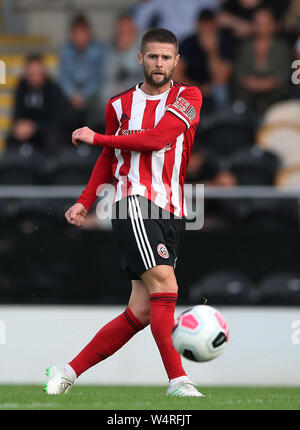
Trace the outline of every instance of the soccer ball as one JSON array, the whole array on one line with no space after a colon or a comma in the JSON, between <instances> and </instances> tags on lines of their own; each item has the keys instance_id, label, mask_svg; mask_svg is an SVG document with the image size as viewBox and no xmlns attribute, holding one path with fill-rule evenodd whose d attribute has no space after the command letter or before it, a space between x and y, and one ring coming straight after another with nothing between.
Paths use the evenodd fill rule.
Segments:
<instances>
[{"instance_id":1,"label":"soccer ball","mask_svg":"<svg viewBox=\"0 0 300 430\"><path fill-rule=\"evenodd\" d=\"M213 307L206 305L197 305L180 314L176 320L173 328L172 337L174 347L180 354L189 359L198 362L203 362L211 360L215 358L221 354L227 345L229 335L227 323L223 316Z\"/></svg>"}]
</instances>

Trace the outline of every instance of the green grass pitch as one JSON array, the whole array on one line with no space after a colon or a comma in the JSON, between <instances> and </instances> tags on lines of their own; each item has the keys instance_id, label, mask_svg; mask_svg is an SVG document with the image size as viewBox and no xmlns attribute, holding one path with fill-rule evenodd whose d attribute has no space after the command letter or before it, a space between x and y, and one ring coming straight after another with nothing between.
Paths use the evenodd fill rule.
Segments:
<instances>
[{"instance_id":1,"label":"green grass pitch","mask_svg":"<svg viewBox=\"0 0 300 430\"><path fill-rule=\"evenodd\" d=\"M205 394L207 398L171 398L165 396L166 387L128 386L74 386L68 395L50 396L43 392L41 386L11 385L2 385L0 389L0 410L85 410L90 409L101 410L300 410L300 388L276 387L269 388L259 387L201 387L200 391Z\"/></svg>"}]
</instances>

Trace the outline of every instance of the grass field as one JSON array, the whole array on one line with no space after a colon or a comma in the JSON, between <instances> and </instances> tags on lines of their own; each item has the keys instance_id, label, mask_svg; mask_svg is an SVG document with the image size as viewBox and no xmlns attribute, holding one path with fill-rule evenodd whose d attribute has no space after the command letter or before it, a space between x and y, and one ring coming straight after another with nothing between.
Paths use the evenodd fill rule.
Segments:
<instances>
[{"instance_id":1,"label":"grass field","mask_svg":"<svg viewBox=\"0 0 300 430\"><path fill-rule=\"evenodd\" d=\"M201 387L201 391L205 394L207 398L171 398L165 396L166 387L126 386L75 386L69 395L50 396L43 392L40 386L13 385L9 386L0 386L0 410L7 410L88 410L206 410L300 410L300 388L231 387Z\"/></svg>"}]
</instances>

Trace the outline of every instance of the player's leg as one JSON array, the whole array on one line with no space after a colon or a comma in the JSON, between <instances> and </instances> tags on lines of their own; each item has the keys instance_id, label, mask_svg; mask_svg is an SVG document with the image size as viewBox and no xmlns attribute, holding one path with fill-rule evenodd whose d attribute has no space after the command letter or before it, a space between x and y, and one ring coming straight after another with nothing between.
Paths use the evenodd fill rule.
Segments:
<instances>
[{"instance_id":1,"label":"player's leg","mask_svg":"<svg viewBox=\"0 0 300 430\"><path fill-rule=\"evenodd\" d=\"M150 312L150 325L152 333L161 355L169 380L186 376L186 374L182 366L180 354L174 348L172 342L172 329L174 325L174 315L177 298L178 287L173 267L165 265L158 265L147 271L140 276L147 286L150 296L151 309Z\"/></svg>"},{"instance_id":2,"label":"player's leg","mask_svg":"<svg viewBox=\"0 0 300 430\"><path fill-rule=\"evenodd\" d=\"M149 294L145 286L142 281L133 280L132 283L132 290L129 305L123 313L108 323L103 327L99 331L85 348L69 363L78 376L96 364L112 355L131 339L132 336L145 327L149 323L147 319L144 315L144 308L149 300Z\"/></svg>"},{"instance_id":3,"label":"player's leg","mask_svg":"<svg viewBox=\"0 0 300 430\"><path fill-rule=\"evenodd\" d=\"M150 322L150 295L147 287L145 283L141 280L132 280L132 288L131 295L129 300L128 307L135 316L145 328Z\"/></svg>"},{"instance_id":4,"label":"player's leg","mask_svg":"<svg viewBox=\"0 0 300 430\"><path fill-rule=\"evenodd\" d=\"M173 346L172 339L172 331L174 324L174 314L177 298L178 288L173 266L159 265L152 268L141 275L141 278L149 290L151 307L150 312L150 325L152 333L161 355L170 383L166 394L176 396L188 396L199 397L203 396L195 387L186 374L182 366L181 357Z\"/></svg>"},{"instance_id":5,"label":"player's leg","mask_svg":"<svg viewBox=\"0 0 300 430\"><path fill-rule=\"evenodd\" d=\"M104 326L100 330L78 355L70 362L65 365L59 366L54 366L47 369L47 375L51 378L45 386L45 390L49 394L58 394L69 391L76 378L91 367L102 361L112 355L126 343L139 331L149 324L150 312L150 302L148 289L141 280L132 280L132 290L128 306L123 313Z\"/></svg>"},{"instance_id":6,"label":"player's leg","mask_svg":"<svg viewBox=\"0 0 300 430\"><path fill-rule=\"evenodd\" d=\"M173 346L171 336L174 323L174 314L177 297L178 286L174 272L174 266L176 258L178 236L178 232L175 228L174 221L170 219L167 213L163 214L161 209L145 198L140 196L130 196L128 200L129 214L130 215L127 230L123 229L119 232L121 237L125 236L123 242L127 264L133 273L139 273L149 291L151 307L150 318L151 330L160 352L166 370L170 380L182 377L186 375L181 363L181 357ZM130 247L126 244L130 242Z\"/></svg>"},{"instance_id":7,"label":"player's leg","mask_svg":"<svg viewBox=\"0 0 300 430\"><path fill-rule=\"evenodd\" d=\"M128 216L123 219L119 219L112 224L120 240L120 246L123 257L123 268L132 273L138 274L148 288L150 301L150 324L153 335L158 347L171 384L175 382L189 381L182 366L180 354L174 349L172 342L172 330L174 323L174 314L178 288L174 272L174 268L176 260L179 235L179 227L176 221L167 213L152 202L144 197L132 195L123 200L125 208L123 207L124 214L128 209ZM193 386L194 395L200 395Z\"/></svg>"}]
</instances>

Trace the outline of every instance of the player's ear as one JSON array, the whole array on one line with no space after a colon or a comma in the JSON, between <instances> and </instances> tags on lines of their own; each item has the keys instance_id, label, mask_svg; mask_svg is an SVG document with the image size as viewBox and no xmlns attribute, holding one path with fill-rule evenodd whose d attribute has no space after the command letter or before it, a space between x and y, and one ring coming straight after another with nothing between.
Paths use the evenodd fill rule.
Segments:
<instances>
[{"instance_id":1,"label":"player's ear","mask_svg":"<svg viewBox=\"0 0 300 430\"><path fill-rule=\"evenodd\" d=\"M180 58L180 54L177 54L175 58L175 67L176 67L178 63Z\"/></svg>"},{"instance_id":2,"label":"player's ear","mask_svg":"<svg viewBox=\"0 0 300 430\"><path fill-rule=\"evenodd\" d=\"M141 52L138 52L137 59L138 57L138 61L140 65L143 65L143 56Z\"/></svg>"}]
</instances>

